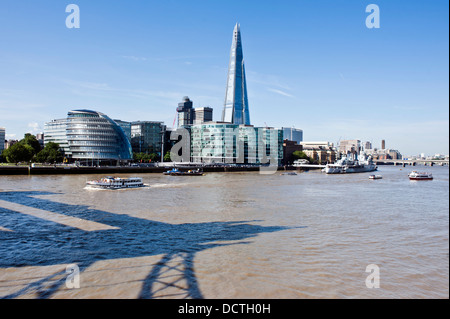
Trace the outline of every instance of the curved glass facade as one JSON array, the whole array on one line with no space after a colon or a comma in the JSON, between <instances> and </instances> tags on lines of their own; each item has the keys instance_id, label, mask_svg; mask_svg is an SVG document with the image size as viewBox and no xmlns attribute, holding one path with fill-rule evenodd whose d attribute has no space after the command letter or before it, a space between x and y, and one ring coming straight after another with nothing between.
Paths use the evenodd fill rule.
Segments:
<instances>
[{"instance_id":1,"label":"curved glass facade","mask_svg":"<svg viewBox=\"0 0 450 319\"><path fill-rule=\"evenodd\" d=\"M63 145L67 155L74 160L88 160L92 159L99 160L128 160L132 159L132 154L131 145L122 128L106 115L99 112L88 110L76 110L68 112L68 118L58 122L58 127L54 128L53 122L46 124L45 142L62 142L61 136L56 133L65 131L64 141ZM52 137L58 137L53 141Z\"/></svg>"}]
</instances>

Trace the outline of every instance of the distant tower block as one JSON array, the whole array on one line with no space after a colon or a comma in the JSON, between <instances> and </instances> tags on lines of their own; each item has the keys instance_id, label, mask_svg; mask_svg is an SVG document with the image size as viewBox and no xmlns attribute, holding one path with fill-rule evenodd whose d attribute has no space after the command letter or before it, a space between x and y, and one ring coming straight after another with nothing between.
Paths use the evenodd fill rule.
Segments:
<instances>
[{"instance_id":1,"label":"distant tower block","mask_svg":"<svg viewBox=\"0 0 450 319\"><path fill-rule=\"evenodd\" d=\"M381 149L385 149L385 141L384 138L381 142Z\"/></svg>"},{"instance_id":2,"label":"distant tower block","mask_svg":"<svg viewBox=\"0 0 450 319\"><path fill-rule=\"evenodd\" d=\"M194 113L193 106L193 102L188 98L190 97L187 96L183 97L183 101L180 103L178 103L177 114L178 112L178 127L188 126L193 124L193 111Z\"/></svg>"}]
</instances>

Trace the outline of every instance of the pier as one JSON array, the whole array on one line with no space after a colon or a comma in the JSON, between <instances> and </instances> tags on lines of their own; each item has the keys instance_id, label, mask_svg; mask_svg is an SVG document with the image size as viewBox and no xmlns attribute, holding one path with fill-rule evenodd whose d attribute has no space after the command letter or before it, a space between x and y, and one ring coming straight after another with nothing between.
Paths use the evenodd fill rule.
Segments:
<instances>
[{"instance_id":1,"label":"pier","mask_svg":"<svg viewBox=\"0 0 450 319\"><path fill-rule=\"evenodd\" d=\"M326 167L326 165L314 164L297 164L292 166L299 169L304 169L302 170L309 169L322 169Z\"/></svg>"}]
</instances>

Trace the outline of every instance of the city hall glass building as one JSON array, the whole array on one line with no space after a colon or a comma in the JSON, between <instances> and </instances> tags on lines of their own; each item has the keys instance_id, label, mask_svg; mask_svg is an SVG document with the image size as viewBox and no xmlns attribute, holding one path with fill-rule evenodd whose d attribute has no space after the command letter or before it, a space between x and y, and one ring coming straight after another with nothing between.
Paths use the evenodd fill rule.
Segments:
<instances>
[{"instance_id":1,"label":"city hall glass building","mask_svg":"<svg viewBox=\"0 0 450 319\"><path fill-rule=\"evenodd\" d=\"M114 121L104 114L99 112L88 110L76 110L68 112L67 118L53 121L46 123L44 127L44 134L45 144L52 142L58 143L65 152L65 156L72 161L78 161L88 163L90 161L98 163L103 162L114 162L132 159L132 151L130 143L122 128Z\"/></svg>"}]
</instances>

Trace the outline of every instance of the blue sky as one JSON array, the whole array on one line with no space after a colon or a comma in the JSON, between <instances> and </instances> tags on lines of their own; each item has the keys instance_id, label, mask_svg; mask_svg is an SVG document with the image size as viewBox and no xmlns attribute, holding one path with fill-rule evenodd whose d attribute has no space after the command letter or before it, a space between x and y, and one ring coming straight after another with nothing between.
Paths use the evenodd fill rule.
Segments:
<instances>
[{"instance_id":1,"label":"blue sky","mask_svg":"<svg viewBox=\"0 0 450 319\"><path fill-rule=\"evenodd\" d=\"M214 108L214 120L220 120L224 100L227 71L233 29L236 22L240 22L246 67L251 121L256 126L293 126L304 129L304 141L329 141L336 144L340 139L358 139L372 142L377 148L385 138L387 148L398 149L403 155L449 153L449 41L449 1L351 0L304 1L226 0L153 1L55 0L0 0L0 126L5 127L8 138L21 138L25 132L36 133L43 130L44 122L65 117L69 110L87 108L105 113L114 119L163 121L170 127L174 122L177 103L186 95L192 99L195 107L210 106ZM366 16L365 7L373 2L380 7L380 29L368 29L365 24ZM80 29L66 28L66 5L76 3L80 9Z\"/></svg>"}]
</instances>

